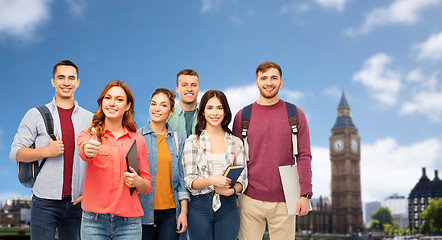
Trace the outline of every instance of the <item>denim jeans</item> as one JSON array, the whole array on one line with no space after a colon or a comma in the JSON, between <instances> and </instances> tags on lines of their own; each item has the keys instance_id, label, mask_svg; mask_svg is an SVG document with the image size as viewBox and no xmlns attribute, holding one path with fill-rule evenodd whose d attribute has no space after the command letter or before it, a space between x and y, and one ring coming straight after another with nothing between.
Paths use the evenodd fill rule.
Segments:
<instances>
[{"instance_id":1,"label":"denim jeans","mask_svg":"<svg viewBox=\"0 0 442 240\"><path fill-rule=\"evenodd\" d=\"M64 198L61 200L52 200L39 198L34 195L32 198L31 213L30 226L31 224L31 240L40 240L54 239L55 237L56 229L58 229L58 239L63 240L67 239L80 240L80 234L81 216L82 212L80 203L74 206L71 202L71 198Z\"/></svg>"},{"instance_id":2,"label":"denim jeans","mask_svg":"<svg viewBox=\"0 0 442 240\"><path fill-rule=\"evenodd\" d=\"M141 217L121 217L116 215L104 214L100 214L83 211L82 221L81 226L81 239L84 240L107 240L111 239L116 240L132 240L141 239L142 234L141 225Z\"/></svg>"},{"instance_id":3,"label":"denim jeans","mask_svg":"<svg viewBox=\"0 0 442 240\"><path fill-rule=\"evenodd\" d=\"M212 208L212 203L213 193L200 195L191 196L191 201L189 202L188 219L188 230L190 239L195 240L236 240L238 235L240 223L239 212L237 207L236 196L234 195L228 197L220 195L221 207L215 212Z\"/></svg>"},{"instance_id":4,"label":"denim jeans","mask_svg":"<svg viewBox=\"0 0 442 240\"><path fill-rule=\"evenodd\" d=\"M176 210L174 207L173 209L159 210L154 210L154 225L142 225L142 240L178 240L179 235L176 231Z\"/></svg>"}]
</instances>

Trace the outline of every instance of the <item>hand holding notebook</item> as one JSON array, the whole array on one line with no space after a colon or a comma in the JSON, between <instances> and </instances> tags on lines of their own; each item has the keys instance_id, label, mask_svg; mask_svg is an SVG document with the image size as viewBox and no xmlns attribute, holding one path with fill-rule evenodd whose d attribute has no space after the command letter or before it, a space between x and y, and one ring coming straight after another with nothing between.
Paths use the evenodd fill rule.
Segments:
<instances>
[{"instance_id":1,"label":"hand holding notebook","mask_svg":"<svg viewBox=\"0 0 442 240\"><path fill-rule=\"evenodd\" d=\"M232 165L227 168L224 173L223 176L230 178L231 180L230 186L233 187L237 180L241 174L244 168L244 166L240 165Z\"/></svg>"},{"instance_id":2,"label":"hand holding notebook","mask_svg":"<svg viewBox=\"0 0 442 240\"><path fill-rule=\"evenodd\" d=\"M138 157L136 140L134 140L134 141L128 152L126 156L127 167L127 171L130 172L131 172L130 167L132 167L139 175L139 168ZM135 190L135 188L130 188L130 194L132 195Z\"/></svg>"}]
</instances>

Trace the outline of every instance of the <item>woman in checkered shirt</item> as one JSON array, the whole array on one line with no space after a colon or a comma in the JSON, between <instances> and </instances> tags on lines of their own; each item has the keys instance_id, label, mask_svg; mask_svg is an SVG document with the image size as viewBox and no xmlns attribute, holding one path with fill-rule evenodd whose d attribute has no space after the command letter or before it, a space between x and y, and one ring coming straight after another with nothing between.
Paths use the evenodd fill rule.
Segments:
<instances>
[{"instance_id":1,"label":"woman in checkered shirt","mask_svg":"<svg viewBox=\"0 0 442 240\"><path fill-rule=\"evenodd\" d=\"M189 202L188 225L190 240L208 240L213 239L236 240L239 230L240 219L236 201L236 196L244 191L247 186L247 169L245 168L236 182L231 187L231 179L222 175L226 168L232 165L241 165L246 166L246 157L241 140L233 135L228 126L232 118L231 112L226 97L223 92L216 90L209 90L202 97L197 117L198 121L196 126L195 133L186 140L183 153L183 165L185 185L191 194L191 201Z\"/></svg>"}]
</instances>

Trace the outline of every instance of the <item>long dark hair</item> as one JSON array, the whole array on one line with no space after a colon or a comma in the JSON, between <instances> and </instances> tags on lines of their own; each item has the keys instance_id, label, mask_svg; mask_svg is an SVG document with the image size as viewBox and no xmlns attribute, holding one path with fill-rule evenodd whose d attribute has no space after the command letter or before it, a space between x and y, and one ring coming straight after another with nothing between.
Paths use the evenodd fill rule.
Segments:
<instances>
[{"instance_id":1,"label":"long dark hair","mask_svg":"<svg viewBox=\"0 0 442 240\"><path fill-rule=\"evenodd\" d=\"M97 101L98 105L98 110L94 114L91 127L89 127L88 132L91 133L91 129L94 128L96 129L98 139L101 140L104 135L103 130L103 126L105 118L105 115L102 110L102 105L103 99L106 94L110 88L115 87L121 87L125 92L127 96L127 103L130 103L131 105L128 111L126 111L123 117L122 124L125 127L130 131L135 132L136 130L136 126L133 120L134 108L134 98L132 93L129 87L123 82L119 80L114 80L116 81L109 82L102 91Z\"/></svg>"},{"instance_id":2,"label":"long dark hair","mask_svg":"<svg viewBox=\"0 0 442 240\"><path fill-rule=\"evenodd\" d=\"M195 133L198 139L201 134L203 129L205 129L207 123L206 119L204 115L204 111L208 101L210 98L215 97L219 99L223 107L224 113L225 115L221 124L222 129L226 132L232 134L232 132L228 127L229 123L231 122L232 116L230 108L227 99L225 95L222 91L216 90L210 90L206 92L205 93L201 99L199 109L197 116L197 124L195 128Z\"/></svg>"}]
</instances>

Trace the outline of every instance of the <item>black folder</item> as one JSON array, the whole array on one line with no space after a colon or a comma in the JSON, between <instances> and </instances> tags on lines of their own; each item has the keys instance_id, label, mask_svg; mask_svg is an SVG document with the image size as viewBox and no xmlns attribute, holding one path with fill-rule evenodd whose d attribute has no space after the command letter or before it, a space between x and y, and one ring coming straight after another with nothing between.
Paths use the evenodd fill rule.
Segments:
<instances>
[{"instance_id":1,"label":"black folder","mask_svg":"<svg viewBox=\"0 0 442 240\"><path fill-rule=\"evenodd\" d=\"M129 168L130 167L132 167L139 175L139 166L138 157L136 140L135 139L129 150L126 156L127 167L127 171L130 172L131 172ZM135 188L130 188L130 194L132 195L135 190Z\"/></svg>"}]
</instances>

